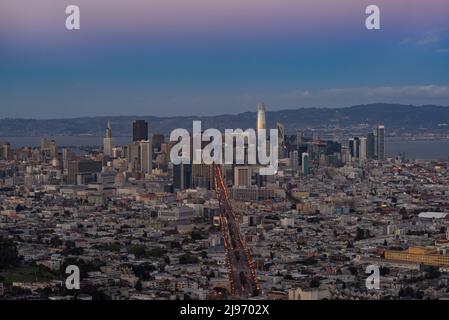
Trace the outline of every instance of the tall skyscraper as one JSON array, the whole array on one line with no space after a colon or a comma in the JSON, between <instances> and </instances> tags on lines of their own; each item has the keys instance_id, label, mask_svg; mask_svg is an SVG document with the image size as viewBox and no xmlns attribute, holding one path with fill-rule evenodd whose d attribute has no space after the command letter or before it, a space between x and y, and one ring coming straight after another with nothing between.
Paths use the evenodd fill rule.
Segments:
<instances>
[{"instance_id":1,"label":"tall skyscraper","mask_svg":"<svg viewBox=\"0 0 449 320\"><path fill-rule=\"evenodd\" d=\"M297 129L296 132L296 145L298 146L302 144L302 133L301 129Z\"/></svg>"},{"instance_id":2,"label":"tall skyscraper","mask_svg":"<svg viewBox=\"0 0 449 320\"><path fill-rule=\"evenodd\" d=\"M285 144L285 127L283 123L277 122L278 138L278 142L279 146L284 146Z\"/></svg>"},{"instance_id":3,"label":"tall skyscraper","mask_svg":"<svg viewBox=\"0 0 449 320\"><path fill-rule=\"evenodd\" d=\"M288 157L288 151L286 147L285 138L285 127L283 123L277 122L278 138L278 157L281 159Z\"/></svg>"},{"instance_id":4,"label":"tall skyscraper","mask_svg":"<svg viewBox=\"0 0 449 320\"><path fill-rule=\"evenodd\" d=\"M299 154L297 150L293 150L295 151L290 152L290 164L292 169L297 170L299 165Z\"/></svg>"},{"instance_id":5,"label":"tall skyscraper","mask_svg":"<svg viewBox=\"0 0 449 320\"><path fill-rule=\"evenodd\" d=\"M309 154L307 153L302 153L302 173L305 177L306 176L309 174Z\"/></svg>"},{"instance_id":6,"label":"tall skyscraper","mask_svg":"<svg viewBox=\"0 0 449 320\"><path fill-rule=\"evenodd\" d=\"M63 167L65 170L66 172L68 169L68 163L71 161L76 159L76 154L70 150L66 148L63 148L62 153L63 163Z\"/></svg>"},{"instance_id":7,"label":"tall skyscraper","mask_svg":"<svg viewBox=\"0 0 449 320\"><path fill-rule=\"evenodd\" d=\"M153 172L152 171L152 143L149 141L140 141L139 144L140 153L139 156L140 168L140 172L144 173L144 174Z\"/></svg>"},{"instance_id":8,"label":"tall skyscraper","mask_svg":"<svg viewBox=\"0 0 449 320\"><path fill-rule=\"evenodd\" d=\"M42 139L41 140L41 152L42 152L46 155L52 159L55 159L57 156L57 150L56 141L54 140L44 138Z\"/></svg>"},{"instance_id":9,"label":"tall skyscraper","mask_svg":"<svg viewBox=\"0 0 449 320\"><path fill-rule=\"evenodd\" d=\"M186 164L182 163L177 165L173 165L173 187L178 190L188 189L191 188L192 176L192 165L190 164Z\"/></svg>"},{"instance_id":10,"label":"tall skyscraper","mask_svg":"<svg viewBox=\"0 0 449 320\"><path fill-rule=\"evenodd\" d=\"M161 151L161 146L165 141L164 135L162 134L153 134L152 139L153 148L159 152Z\"/></svg>"},{"instance_id":11,"label":"tall skyscraper","mask_svg":"<svg viewBox=\"0 0 449 320\"><path fill-rule=\"evenodd\" d=\"M372 132L371 132L367 134L367 151L366 151L368 160L369 159L374 159L375 157L375 149L376 151L375 142L375 134Z\"/></svg>"},{"instance_id":12,"label":"tall skyscraper","mask_svg":"<svg viewBox=\"0 0 449 320\"><path fill-rule=\"evenodd\" d=\"M140 170L140 145L139 141L137 141L124 147L124 153L126 158L128 162L128 171L135 172L141 171Z\"/></svg>"},{"instance_id":13,"label":"tall skyscraper","mask_svg":"<svg viewBox=\"0 0 449 320\"><path fill-rule=\"evenodd\" d=\"M377 128L377 159L380 160L384 160L385 158L385 129L384 125L378 125Z\"/></svg>"},{"instance_id":14,"label":"tall skyscraper","mask_svg":"<svg viewBox=\"0 0 449 320\"><path fill-rule=\"evenodd\" d=\"M349 149L352 159L365 160L366 160L367 156L367 138L365 137L354 137L349 139Z\"/></svg>"},{"instance_id":15,"label":"tall skyscraper","mask_svg":"<svg viewBox=\"0 0 449 320\"><path fill-rule=\"evenodd\" d=\"M366 160L367 158L367 138L365 137L360 137L359 140L359 159L362 160Z\"/></svg>"},{"instance_id":16,"label":"tall skyscraper","mask_svg":"<svg viewBox=\"0 0 449 320\"><path fill-rule=\"evenodd\" d=\"M9 160L10 158L10 143L9 143L5 141L0 141L0 160Z\"/></svg>"},{"instance_id":17,"label":"tall skyscraper","mask_svg":"<svg viewBox=\"0 0 449 320\"><path fill-rule=\"evenodd\" d=\"M148 141L148 124L146 121L142 120L135 120L133 123L133 140L134 142L139 141Z\"/></svg>"},{"instance_id":18,"label":"tall skyscraper","mask_svg":"<svg viewBox=\"0 0 449 320\"><path fill-rule=\"evenodd\" d=\"M265 112L266 111L265 106L263 102L261 102L258 104L257 121L257 127L256 125L257 130L262 129L266 129Z\"/></svg>"},{"instance_id":19,"label":"tall skyscraper","mask_svg":"<svg viewBox=\"0 0 449 320\"><path fill-rule=\"evenodd\" d=\"M359 144L358 137L354 137L349 139L349 143L348 145L351 157L354 158L358 158L359 156Z\"/></svg>"},{"instance_id":20,"label":"tall skyscraper","mask_svg":"<svg viewBox=\"0 0 449 320\"><path fill-rule=\"evenodd\" d=\"M108 121L107 127L106 129L104 138L103 143L104 155L111 157L112 155L112 150L113 146L112 139L112 133L110 121Z\"/></svg>"}]
</instances>

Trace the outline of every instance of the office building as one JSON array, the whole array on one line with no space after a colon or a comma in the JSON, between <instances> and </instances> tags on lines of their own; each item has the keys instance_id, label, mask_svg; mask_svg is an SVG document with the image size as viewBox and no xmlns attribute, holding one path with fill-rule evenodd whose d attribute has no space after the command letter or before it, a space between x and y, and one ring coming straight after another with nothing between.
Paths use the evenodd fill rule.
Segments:
<instances>
[{"instance_id":1,"label":"office building","mask_svg":"<svg viewBox=\"0 0 449 320\"><path fill-rule=\"evenodd\" d=\"M182 163L178 165L173 165L173 187L178 190L182 190L191 188L192 184L191 185L192 179L192 165L190 164L184 164Z\"/></svg>"},{"instance_id":2,"label":"office building","mask_svg":"<svg viewBox=\"0 0 449 320\"><path fill-rule=\"evenodd\" d=\"M214 176L214 172L213 165L207 164L192 164L192 188L205 188L211 190L213 190L215 186L214 185L215 181Z\"/></svg>"},{"instance_id":3,"label":"office building","mask_svg":"<svg viewBox=\"0 0 449 320\"><path fill-rule=\"evenodd\" d=\"M164 209L158 212L158 219L165 221L172 221L189 220L195 217L195 212L193 208L186 206L181 206L179 207L175 207L168 209Z\"/></svg>"},{"instance_id":4,"label":"office building","mask_svg":"<svg viewBox=\"0 0 449 320\"><path fill-rule=\"evenodd\" d=\"M257 127L256 125L257 130L264 129L266 129L265 112L265 106L263 102L260 102L258 106L257 119Z\"/></svg>"},{"instance_id":5,"label":"office building","mask_svg":"<svg viewBox=\"0 0 449 320\"><path fill-rule=\"evenodd\" d=\"M280 147L286 146L285 145L285 127L283 123L277 122L278 138L278 143Z\"/></svg>"},{"instance_id":6,"label":"office building","mask_svg":"<svg viewBox=\"0 0 449 320\"><path fill-rule=\"evenodd\" d=\"M57 157L57 148L55 140L48 139L44 138L45 139L41 139L41 151L44 156L49 158L54 159Z\"/></svg>"},{"instance_id":7,"label":"office building","mask_svg":"<svg viewBox=\"0 0 449 320\"><path fill-rule=\"evenodd\" d=\"M363 160L362 161L367 159L367 138L365 137L359 137L359 160Z\"/></svg>"},{"instance_id":8,"label":"office building","mask_svg":"<svg viewBox=\"0 0 449 320\"><path fill-rule=\"evenodd\" d=\"M99 161L95 161L87 159L81 159L79 160L74 160L68 161L68 168L67 183L70 184L86 185L87 184L95 181L94 175L102 171L102 163Z\"/></svg>"},{"instance_id":9,"label":"office building","mask_svg":"<svg viewBox=\"0 0 449 320\"><path fill-rule=\"evenodd\" d=\"M349 141L348 145L352 160L366 160L367 158L367 138L365 137L354 137L349 139Z\"/></svg>"},{"instance_id":10,"label":"office building","mask_svg":"<svg viewBox=\"0 0 449 320\"><path fill-rule=\"evenodd\" d=\"M299 146L302 144L302 133L301 129L297 129L296 132L296 145Z\"/></svg>"},{"instance_id":11,"label":"office building","mask_svg":"<svg viewBox=\"0 0 449 320\"><path fill-rule=\"evenodd\" d=\"M302 173L305 177L306 176L309 174L309 154L307 153L302 153Z\"/></svg>"},{"instance_id":12,"label":"office building","mask_svg":"<svg viewBox=\"0 0 449 320\"><path fill-rule=\"evenodd\" d=\"M0 160L9 160L11 156L10 151L10 145L8 142L4 141L0 141Z\"/></svg>"},{"instance_id":13,"label":"office building","mask_svg":"<svg viewBox=\"0 0 449 320\"><path fill-rule=\"evenodd\" d=\"M290 152L290 164L292 168L292 169L297 170L299 165L299 155L298 151L294 150L295 151Z\"/></svg>"},{"instance_id":14,"label":"office building","mask_svg":"<svg viewBox=\"0 0 449 320\"><path fill-rule=\"evenodd\" d=\"M375 146L376 142L375 135L373 132L367 134L367 141L366 154L368 159L374 159L376 154L375 152L376 148Z\"/></svg>"},{"instance_id":15,"label":"office building","mask_svg":"<svg viewBox=\"0 0 449 320\"><path fill-rule=\"evenodd\" d=\"M128 162L128 171L132 172L136 172L140 171L140 141L136 141L131 144L124 147L124 153L126 158Z\"/></svg>"},{"instance_id":16,"label":"office building","mask_svg":"<svg viewBox=\"0 0 449 320\"><path fill-rule=\"evenodd\" d=\"M76 158L76 157L75 153L70 150L71 149L64 148L62 151L63 166L64 170L66 170L68 169L68 165L69 161L75 160Z\"/></svg>"},{"instance_id":17,"label":"office building","mask_svg":"<svg viewBox=\"0 0 449 320\"><path fill-rule=\"evenodd\" d=\"M152 172L152 143L149 141L140 141L139 144L139 171L144 174L147 174Z\"/></svg>"},{"instance_id":18,"label":"office building","mask_svg":"<svg viewBox=\"0 0 449 320\"><path fill-rule=\"evenodd\" d=\"M110 121L108 121L107 127L105 133L105 135L103 141L103 147L104 155L111 157L112 155L113 144L112 139L112 133Z\"/></svg>"},{"instance_id":19,"label":"office building","mask_svg":"<svg viewBox=\"0 0 449 320\"><path fill-rule=\"evenodd\" d=\"M135 120L133 123L133 140L134 142L141 141L148 141L148 124L146 121L142 120Z\"/></svg>"},{"instance_id":20,"label":"office building","mask_svg":"<svg viewBox=\"0 0 449 320\"><path fill-rule=\"evenodd\" d=\"M359 145L357 136L349 139L348 147L350 152L351 158L358 158L359 150Z\"/></svg>"},{"instance_id":21,"label":"office building","mask_svg":"<svg viewBox=\"0 0 449 320\"><path fill-rule=\"evenodd\" d=\"M235 166L234 169L234 187L250 187L251 185L251 167L247 166Z\"/></svg>"},{"instance_id":22,"label":"office building","mask_svg":"<svg viewBox=\"0 0 449 320\"><path fill-rule=\"evenodd\" d=\"M164 144L165 140L164 135L162 134L153 134L152 139L152 144L155 151L160 152L162 144Z\"/></svg>"},{"instance_id":23,"label":"office building","mask_svg":"<svg viewBox=\"0 0 449 320\"><path fill-rule=\"evenodd\" d=\"M377 159L380 160L384 160L385 158L385 129L384 125L381 125L377 126Z\"/></svg>"}]
</instances>

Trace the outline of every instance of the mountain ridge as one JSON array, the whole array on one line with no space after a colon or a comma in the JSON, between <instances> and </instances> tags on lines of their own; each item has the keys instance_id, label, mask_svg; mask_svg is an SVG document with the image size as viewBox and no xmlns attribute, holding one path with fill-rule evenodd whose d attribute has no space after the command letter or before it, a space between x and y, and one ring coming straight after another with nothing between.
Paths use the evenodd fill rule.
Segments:
<instances>
[{"instance_id":1,"label":"mountain ridge","mask_svg":"<svg viewBox=\"0 0 449 320\"><path fill-rule=\"evenodd\" d=\"M226 128L248 128L255 127L256 117L256 112L247 111L237 114L227 114L207 116L175 116L169 117L147 116L107 116L47 119L6 118L0 119L0 136L16 136L103 135L107 120L111 121L114 135L119 136L131 135L132 121L136 119L142 119L149 122L150 132L167 134L175 128L183 128L191 130L193 120L201 120L204 128L216 128L222 130ZM385 103L368 104L351 106L342 108L304 108L279 110L266 112L267 128L275 128L277 122L283 122L287 132L299 128L323 128L331 126L352 126L363 123L370 125L384 124L390 128L397 128L408 129L425 128L429 129L436 128L441 124L449 124L449 106L425 105L420 106Z\"/></svg>"}]
</instances>

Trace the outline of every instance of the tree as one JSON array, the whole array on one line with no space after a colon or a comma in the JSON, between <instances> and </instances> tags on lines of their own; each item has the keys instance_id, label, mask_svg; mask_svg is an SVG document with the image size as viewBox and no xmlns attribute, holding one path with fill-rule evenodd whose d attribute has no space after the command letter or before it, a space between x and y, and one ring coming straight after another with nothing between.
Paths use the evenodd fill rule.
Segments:
<instances>
[{"instance_id":1,"label":"tree","mask_svg":"<svg viewBox=\"0 0 449 320\"><path fill-rule=\"evenodd\" d=\"M189 253L187 253L181 256L180 255L179 262L181 264L195 264L199 262L198 257L195 256Z\"/></svg>"},{"instance_id":2,"label":"tree","mask_svg":"<svg viewBox=\"0 0 449 320\"><path fill-rule=\"evenodd\" d=\"M13 241L0 237L0 270L6 269L12 267L18 266L20 261L17 249Z\"/></svg>"},{"instance_id":3,"label":"tree","mask_svg":"<svg viewBox=\"0 0 449 320\"><path fill-rule=\"evenodd\" d=\"M399 297L406 297L413 298L415 295L415 291L414 289L410 287L405 287L407 288L401 288L398 293Z\"/></svg>"},{"instance_id":4,"label":"tree","mask_svg":"<svg viewBox=\"0 0 449 320\"><path fill-rule=\"evenodd\" d=\"M51 239L50 242L50 246L55 248L60 247L63 243L59 237L58 235L54 235Z\"/></svg>"},{"instance_id":5,"label":"tree","mask_svg":"<svg viewBox=\"0 0 449 320\"><path fill-rule=\"evenodd\" d=\"M195 241L197 240L201 240L205 238L201 235L201 234L199 230L195 230L191 232L191 239Z\"/></svg>"},{"instance_id":6,"label":"tree","mask_svg":"<svg viewBox=\"0 0 449 320\"><path fill-rule=\"evenodd\" d=\"M440 277L441 275L441 273L438 268L433 266L429 266L427 270L426 271L425 278L430 279L436 279Z\"/></svg>"},{"instance_id":7,"label":"tree","mask_svg":"<svg viewBox=\"0 0 449 320\"><path fill-rule=\"evenodd\" d=\"M151 279L151 272L155 271L156 269L156 267L150 263L143 263L136 266L132 266L133 271L136 276L140 279L143 280L147 280Z\"/></svg>"},{"instance_id":8,"label":"tree","mask_svg":"<svg viewBox=\"0 0 449 320\"><path fill-rule=\"evenodd\" d=\"M130 253L136 255L134 256L138 259L142 258L146 256L146 250L145 246L141 245L133 245L129 250Z\"/></svg>"},{"instance_id":9,"label":"tree","mask_svg":"<svg viewBox=\"0 0 449 320\"><path fill-rule=\"evenodd\" d=\"M309 286L312 288L319 288L320 284L320 280L317 278L313 278L310 282Z\"/></svg>"}]
</instances>

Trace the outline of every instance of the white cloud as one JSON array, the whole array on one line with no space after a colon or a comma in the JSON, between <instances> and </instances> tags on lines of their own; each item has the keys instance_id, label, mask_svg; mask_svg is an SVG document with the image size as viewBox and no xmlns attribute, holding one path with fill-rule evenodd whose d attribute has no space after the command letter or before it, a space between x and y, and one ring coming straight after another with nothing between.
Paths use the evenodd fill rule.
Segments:
<instances>
[{"instance_id":1,"label":"white cloud","mask_svg":"<svg viewBox=\"0 0 449 320\"><path fill-rule=\"evenodd\" d=\"M424 46L429 45L437 43L442 39L442 35L444 32L444 30L431 30L420 36L408 37L404 38L400 43L401 45L405 45Z\"/></svg>"},{"instance_id":2,"label":"white cloud","mask_svg":"<svg viewBox=\"0 0 449 320\"><path fill-rule=\"evenodd\" d=\"M329 89L321 92L318 94L327 97L357 96L371 98L405 98L428 99L436 99L449 98L449 86L427 85L416 85L412 86L395 86L373 87L343 88Z\"/></svg>"},{"instance_id":3,"label":"white cloud","mask_svg":"<svg viewBox=\"0 0 449 320\"><path fill-rule=\"evenodd\" d=\"M278 106L301 107L342 107L360 104L365 104L381 102L419 105L422 104L430 104L449 105L449 85L436 85L431 84L427 85L384 86L376 87L353 87L333 88L314 91L296 90L284 93L270 95L267 100Z\"/></svg>"},{"instance_id":4,"label":"white cloud","mask_svg":"<svg viewBox=\"0 0 449 320\"><path fill-rule=\"evenodd\" d=\"M267 92L257 92L234 94L227 92L222 92L215 95L199 95L175 97L170 101L171 107L178 106L190 106L182 110L177 110L176 114L197 114L237 113L247 111L254 111L259 101L263 99L269 110L290 109L305 107L345 107L362 104L381 103L393 103L419 105L431 104L449 106L449 85L439 85L429 84L424 85L385 86L373 87L349 87L331 88L319 90L311 90L303 88L289 91Z\"/></svg>"}]
</instances>

